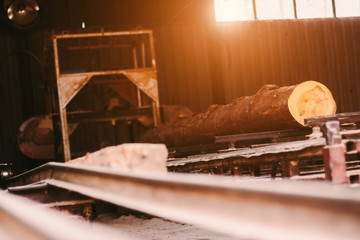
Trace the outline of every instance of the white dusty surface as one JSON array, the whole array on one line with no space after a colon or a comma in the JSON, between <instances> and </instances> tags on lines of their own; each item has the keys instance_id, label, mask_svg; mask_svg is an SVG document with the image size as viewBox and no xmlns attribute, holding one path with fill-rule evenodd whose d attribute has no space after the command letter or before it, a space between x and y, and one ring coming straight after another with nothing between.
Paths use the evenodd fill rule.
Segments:
<instances>
[{"instance_id":1,"label":"white dusty surface","mask_svg":"<svg viewBox=\"0 0 360 240\"><path fill-rule=\"evenodd\" d=\"M98 217L97 222L101 223L121 231L122 233L127 235L131 238L142 240L234 240L238 238L235 238L194 226L185 224L177 223L159 218L144 219L133 216L132 215L128 216L115 217L114 215L110 214L103 214Z\"/></svg>"},{"instance_id":2,"label":"white dusty surface","mask_svg":"<svg viewBox=\"0 0 360 240\"><path fill-rule=\"evenodd\" d=\"M111 146L104 148L92 153L89 153L82 157L70 161L66 164L82 165L99 166L107 167L124 171L140 172L145 171L159 172L166 173L167 171L166 163L168 155L167 147L163 144L130 143L115 146Z\"/></svg>"}]
</instances>

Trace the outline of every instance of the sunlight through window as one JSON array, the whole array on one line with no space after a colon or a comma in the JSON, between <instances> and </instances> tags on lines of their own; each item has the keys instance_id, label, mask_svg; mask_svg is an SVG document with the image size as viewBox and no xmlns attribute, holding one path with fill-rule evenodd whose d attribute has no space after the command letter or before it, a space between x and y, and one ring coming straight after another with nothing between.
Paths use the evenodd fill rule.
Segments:
<instances>
[{"instance_id":1,"label":"sunlight through window","mask_svg":"<svg viewBox=\"0 0 360 240\"><path fill-rule=\"evenodd\" d=\"M261 20L276 19L294 19L294 9L293 0L270 0L272 1L266 0L256 0L256 4L257 18Z\"/></svg>"},{"instance_id":2,"label":"sunlight through window","mask_svg":"<svg viewBox=\"0 0 360 240\"><path fill-rule=\"evenodd\" d=\"M330 0L296 0L297 17L300 18L324 18L333 17L332 1Z\"/></svg>"},{"instance_id":3,"label":"sunlight through window","mask_svg":"<svg viewBox=\"0 0 360 240\"><path fill-rule=\"evenodd\" d=\"M258 19L259 20L286 19L295 19L295 10L297 19L326 18L334 18L333 3L335 3L336 17L360 17L360 0L283 0L214 0L215 14L217 22L246 21Z\"/></svg>"},{"instance_id":4,"label":"sunlight through window","mask_svg":"<svg viewBox=\"0 0 360 240\"><path fill-rule=\"evenodd\" d=\"M336 14L337 17L347 17L360 16L360 0L345 0L347 1L341 0L335 0Z\"/></svg>"},{"instance_id":5,"label":"sunlight through window","mask_svg":"<svg viewBox=\"0 0 360 240\"><path fill-rule=\"evenodd\" d=\"M252 0L214 0L215 11L216 21L218 22L222 22L239 21L254 20L254 18L253 5Z\"/></svg>"}]
</instances>

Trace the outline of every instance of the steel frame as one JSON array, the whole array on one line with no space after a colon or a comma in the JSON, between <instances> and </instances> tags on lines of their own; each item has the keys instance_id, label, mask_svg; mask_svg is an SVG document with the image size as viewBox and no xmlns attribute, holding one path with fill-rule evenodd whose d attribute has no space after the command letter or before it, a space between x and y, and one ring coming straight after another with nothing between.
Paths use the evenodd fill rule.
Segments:
<instances>
[{"instance_id":1,"label":"steel frame","mask_svg":"<svg viewBox=\"0 0 360 240\"><path fill-rule=\"evenodd\" d=\"M141 107L140 90L148 96L152 101L154 124L155 126L159 125L161 121L160 114L160 108L158 92L156 64L153 34L151 30L136 30L132 31L108 32L73 34L52 35L52 38L57 87L60 117L63 150L65 162L71 160L71 155L69 137L66 106L73 98L89 81L93 76L106 75L123 74L133 83L137 86L138 94L138 103ZM70 74L61 74L60 69L58 46L58 39L81 38L101 37L114 36L128 36L130 35L147 35L149 36L151 64L151 68L138 68L136 57L134 59L134 69L120 69L112 71L105 71L85 72ZM132 53L136 56L136 48Z\"/></svg>"}]
</instances>

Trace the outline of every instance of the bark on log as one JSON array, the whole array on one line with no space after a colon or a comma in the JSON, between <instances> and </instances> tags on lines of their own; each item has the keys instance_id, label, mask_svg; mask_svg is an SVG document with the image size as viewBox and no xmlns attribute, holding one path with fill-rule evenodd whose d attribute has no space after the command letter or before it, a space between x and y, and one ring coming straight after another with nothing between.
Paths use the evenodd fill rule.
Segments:
<instances>
[{"instance_id":1,"label":"bark on log","mask_svg":"<svg viewBox=\"0 0 360 240\"><path fill-rule=\"evenodd\" d=\"M51 116L45 116L33 117L27 120L20 126L17 138L19 147L23 154L30 158L37 159L54 159L53 130Z\"/></svg>"},{"instance_id":2,"label":"bark on log","mask_svg":"<svg viewBox=\"0 0 360 240\"><path fill-rule=\"evenodd\" d=\"M17 138L19 148L23 154L32 159L47 160L54 159L55 155L54 146L54 138L53 131L52 114L33 117L28 119L20 126ZM70 136L77 126L76 123L69 123L68 129Z\"/></svg>"},{"instance_id":3,"label":"bark on log","mask_svg":"<svg viewBox=\"0 0 360 240\"><path fill-rule=\"evenodd\" d=\"M201 113L191 117L179 120L171 124L167 124L151 130L143 135L140 142L165 143L168 147L194 145L213 142L215 136L244 133L277 130L293 129L303 127L305 118L314 116L335 114L336 110L336 104L331 93L325 85L315 81L307 81L298 85L281 87L274 85L265 85L255 94L251 96L247 96L236 99L231 103L227 105L214 105L210 106L207 112Z\"/></svg>"}]
</instances>

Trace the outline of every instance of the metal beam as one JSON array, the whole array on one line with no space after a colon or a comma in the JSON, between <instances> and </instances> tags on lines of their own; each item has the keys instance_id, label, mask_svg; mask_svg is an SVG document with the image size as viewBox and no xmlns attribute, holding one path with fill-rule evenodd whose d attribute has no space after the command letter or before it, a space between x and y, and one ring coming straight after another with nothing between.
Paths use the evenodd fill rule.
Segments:
<instances>
[{"instance_id":1,"label":"metal beam","mask_svg":"<svg viewBox=\"0 0 360 240\"><path fill-rule=\"evenodd\" d=\"M297 158L307 157L319 155L321 156L321 149L326 143L324 138L317 138L319 139L314 139L281 143L262 147L245 149L240 149L232 151L220 153L213 153L197 155L179 159L173 160L167 162L167 167L180 166L190 164L195 164L203 162L209 163L220 160L227 160L227 165L232 164L266 163L271 163L276 162L280 160L287 159L294 159L294 155ZM259 161L254 161L255 157L259 159Z\"/></svg>"},{"instance_id":2,"label":"metal beam","mask_svg":"<svg viewBox=\"0 0 360 240\"><path fill-rule=\"evenodd\" d=\"M273 131L259 132L253 133L237 134L233 135L215 136L215 143L230 142L234 142L247 140L264 139L275 139L283 137L303 136L307 135L311 133L311 129L305 129L285 130L277 131Z\"/></svg>"},{"instance_id":3,"label":"metal beam","mask_svg":"<svg viewBox=\"0 0 360 240\"><path fill-rule=\"evenodd\" d=\"M135 174L115 171L105 168L96 168L73 166L57 163L50 163L14 178L8 181L9 185L29 184L37 181L46 180L47 184L57 187L77 192L94 198L153 215L176 221L197 225L234 236L261 239L357 239L360 234L360 192L345 185L334 185L323 182L267 181L244 181L243 178L233 177L227 178L214 176L175 174L168 173L163 175L147 173Z\"/></svg>"},{"instance_id":4,"label":"metal beam","mask_svg":"<svg viewBox=\"0 0 360 240\"><path fill-rule=\"evenodd\" d=\"M100 226L85 224L85 222L81 222L70 218L66 215L53 210L44 208L42 205L26 199L7 193L4 191L0 191L0 235L1 239L21 240L22 239L34 239L65 240L70 239L79 240L84 239L88 240L109 239L131 239L122 232L100 227Z\"/></svg>"},{"instance_id":5,"label":"metal beam","mask_svg":"<svg viewBox=\"0 0 360 240\"><path fill-rule=\"evenodd\" d=\"M106 32L90 33L72 34L68 34L54 35L54 38L59 39L79 38L97 37L110 36L118 36L133 35L152 34L152 31L150 30L133 30L131 31L112 32Z\"/></svg>"},{"instance_id":6,"label":"metal beam","mask_svg":"<svg viewBox=\"0 0 360 240\"><path fill-rule=\"evenodd\" d=\"M310 118L308 118L304 119L305 125L306 126L320 126L324 124L329 121L338 121L342 124L343 123L356 123L360 122L360 112L351 112L347 113L341 113L333 115L317 116Z\"/></svg>"}]
</instances>

